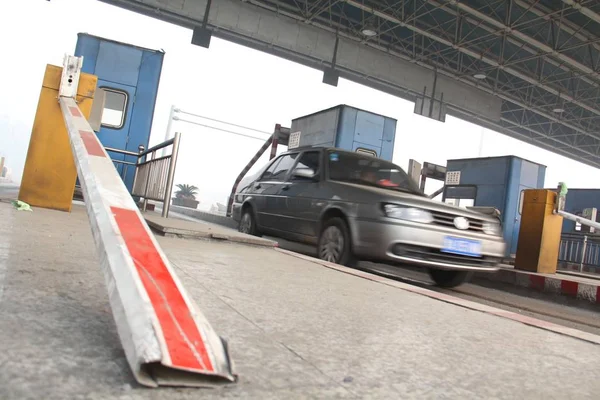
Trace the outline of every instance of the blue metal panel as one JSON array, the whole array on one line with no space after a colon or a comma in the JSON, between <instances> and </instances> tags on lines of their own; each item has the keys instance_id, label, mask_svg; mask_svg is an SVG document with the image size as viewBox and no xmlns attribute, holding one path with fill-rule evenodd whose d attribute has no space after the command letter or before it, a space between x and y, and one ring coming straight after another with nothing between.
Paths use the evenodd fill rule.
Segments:
<instances>
[{"instance_id":1,"label":"blue metal panel","mask_svg":"<svg viewBox=\"0 0 600 400\"><path fill-rule=\"evenodd\" d=\"M158 90L164 55L162 52L154 52L144 51L139 71L139 77L135 97L135 102L131 114L131 123L129 129L129 136L126 150L134 152L138 152L138 146L141 145L148 149L150 135ZM132 189L135 172L133 168L129 168L125 178L125 182L128 188ZM132 162L136 161L136 157L128 156L126 160Z\"/></svg>"},{"instance_id":2,"label":"blue metal panel","mask_svg":"<svg viewBox=\"0 0 600 400\"><path fill-rule=\"evenodd\" d=\"M538 179L537 183L536 188L543 188L545 184L545 180L546 166L540 165L539 164L538 173Z\"/></svg>"},{"instance_id":3,"label":"blue metal panel","mask_svg":"<svg viewBox=\"0 0 600 400\"><path fill-rule=\"evenodd\" d=\"M464 159L465 160L449 160L447 163L447 171L461 171L460 185L505 185L507 177L508 163L509 161L507 157L496 157L494 158Z\"/></svg>"},{"instance_id":4,"label":"blue metal panel","mask_svg":"<svg viewBox=\"0 0 600 400\"><path fill-rule=\"evenodd\" d=\"M300 147L309 146L326 147L335 146L335 138L338 130L339 108L334 108L308 116L296 119L292 121L291 132L301 132L300 143Z\"/></svg>"},{"instance_id":5,"label":"blue metal panel","mask_svg":"<svg viewBox=\"0 0 600 400\"><path fill-rule=\"evenodd\" d=\"M137 86L139 71L143 53L140 49L125 45L111 42L102 41L99 46L98 59L96 63L96 68L95 73L104 80L113 82L124 85L133 86Z\"/></svg>"},{"instance_id":6,"label":"blue metal panel","mask_svg":"<svg viewBox=\"0 0 600 400\"><path fill-rule=\"evenodd\" d=\"M82 71L83 72L91 74L95 74L95 70L99 47L100 45L100 40L95 37L79 33L78 38L74 55L78 57L84 56L83 62Z\"/></svg>"},{"instance_id":7,"label":"blue metal panel","mask_svg":"<svg viewBox=\"0 0 600 400\"><path fill-rule=\"evenodd\" d=\"M476 185L476 196L474 204L476 206L484 206L493 207L497 208L500 212L503 212L505 205L505 185Z\"/></svg>"},{"instance_id":8,"label":"blue metal panel","mask_svg":"<svg viewBox=\"0 0 600 400\"><path fill-rule=\"evenodd\" d=\"M358 110L354 108L345 106L341 106L341 114L338 127L336 140L335 147L347 150L352 150L354 142L354 135L356 128L356 119L357 121Z\"/></svg>"},{"instance_id":9,"label":"blue metal panel","mask_svg":"<svg viewBox=\"0 0 600 400\"><path fill-rule=\"evenodd\" d=\"M381 148L385 119L383 116L378 115L362 111L358 111L357 114L354 136L354 141L368 145L374 146L377 148Z\"/></svg>"},{"instance_id":10,"label":"blue metal panel","mask_svg":"<svg viewBox=\"0 0 600 400\"><path fill-rule=\"evenodd\" d=\"M522 176L522 160L517 158L511 157L510 160L510 167L506 189L506 199L505 212L503 216L503 228L504 238L507 243L507 255L515 254L518 238L518 234L520 227L520 215L518 215L518 205L520 194L523 187L520 183L520 180Z\"/></svg>"},{"instance_id":11,"label":"blue metal panel","mask_svg":"<svg viewBox=\"0 0 600 400\"><path fill-rule=\"evenodd\" d=\"M390 161L393 161L393 156L395 139L396 129L396 120L389 118L385 118L385 121L383 135L382 148L380 158Z\"/></svg>"}]
</instances>

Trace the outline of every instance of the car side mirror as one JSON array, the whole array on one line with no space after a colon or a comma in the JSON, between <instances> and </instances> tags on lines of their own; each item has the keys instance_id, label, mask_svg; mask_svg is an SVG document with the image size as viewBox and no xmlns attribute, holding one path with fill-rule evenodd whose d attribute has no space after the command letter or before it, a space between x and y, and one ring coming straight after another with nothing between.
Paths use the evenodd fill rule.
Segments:
<instances>
[{"instance_id":1,"label":"car side mirror","mask_svg":"<svg viewBox=\"0 0 600 400\"><path fill-rule=\"evenodd\" d=\"M314 170L311 168L301 168L294 170L293 175L294 177L298 178L314 180L316 178L316 174Z\"/></svg>"}]
</instances>

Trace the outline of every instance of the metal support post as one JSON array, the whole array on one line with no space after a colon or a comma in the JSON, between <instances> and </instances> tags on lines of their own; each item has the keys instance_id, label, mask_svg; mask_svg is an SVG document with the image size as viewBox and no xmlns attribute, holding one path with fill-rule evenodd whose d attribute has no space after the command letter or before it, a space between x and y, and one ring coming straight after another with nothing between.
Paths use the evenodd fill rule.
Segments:
<instances>
[{"instance_id":1,"label":"metal support post","mask_svg":"<svg viewBox=\"0 0 600 400\"><path fill-rule=\"evenodd\" d=\"M279 134L279 133L281 126L278 124L276 127L272 137L271 150L269 160L272 160L274 157L275 159L278 144Z\"/></svg>"},{"instance_id":2,"label":"metal support post","mask_svg":"<svg viewBox=\"0 0 600 400\"><path fill-rule=\"evenodd\" d=\"M169 167L167 178L167 183L166 187L164 200L162 213L162 217L168 218L168 214L170 209L170 204L173 187L176 165L177 161L180 142L180 133L176 131L174 138L171 157Z\"/></svg>"},{"instance_id":3,"label":"metal support post","mask_svg":"<svg viewBox=\"0 0 600 400\"><path fill-rule=\"evenodd\" d=\"M152 164L149 164L148 176L147 177L146 184L144 190L144 197L142 211L146 212L148 201L147 196L152 170ZM156 153L157 152L153 151L150 156L150 160L154 160L155 158Z\"/></svg>"},{"instance_id":4,"label":"metal support post","mask_svg":"<svg viewBox=\"0 0 600 400\"><path fill-rule=\"evenodd\" d=\"M170 134L172 125L172 121L173 121L175 117L175 113L179 112L179 109L176 108L175 105L172 105L170 111L168 123L165 135L164 142L168 141L170 138ZM165 157L166 155L166 148L163 148L162 152L161 157Z\"/></svg>"},{"instance_id":5,"label":"metal support post","mask_svg":"<svg viewBox=\"0 0 600 400\"><path fill-rule=\"evenodd\" d=\"M583 268L584 266L587 248L588 236L586 235L585 234L582 247L581 260L579 270L579 272L583 272Z\"/></svg>"}]
</instances>

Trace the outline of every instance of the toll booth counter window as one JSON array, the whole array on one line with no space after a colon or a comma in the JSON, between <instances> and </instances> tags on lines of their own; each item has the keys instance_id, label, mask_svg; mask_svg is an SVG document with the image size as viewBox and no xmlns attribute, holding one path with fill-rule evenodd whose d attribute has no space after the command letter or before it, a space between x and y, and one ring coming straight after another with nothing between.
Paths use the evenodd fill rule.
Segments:
<instances>
[{"instance_id":1,"label":"toll booth counter window","mask_svg":"<svg viewBox=\"0 0 600 400\"><path fill-rule=\"evenodd\" d=\"M475 200L477 192L477 188L474 186L445 186L445 198L444 202L451 205L464 208L469 207L475 206Z\"/></svg>"},{"instance_id":2,"label":"toll booth counter window","mask_svg":"<svg viewBox=\"0 0 600 400\"><path fill-rule=\"evenodd\" d=\"M358 153L344 153L331 151L328 155L329 163L329 179L339 181L384 188L423 196L423 194L416 185L410 178L400 167L388 162L366 155L362 155Z\"/></svg>"},{"instance_id":3,"label":"toll booth counter window","mask_svg":"<svg viewBox=\"0 0 600 400\"><path fill-rule=\"evenodd\" d=\"M105 94L105 102L102 117L102 125L114 129L119 129L123 127L125 119L127 102L127 93L118 90L106 88L102 88Z\"/></svg>"}]
</instances>

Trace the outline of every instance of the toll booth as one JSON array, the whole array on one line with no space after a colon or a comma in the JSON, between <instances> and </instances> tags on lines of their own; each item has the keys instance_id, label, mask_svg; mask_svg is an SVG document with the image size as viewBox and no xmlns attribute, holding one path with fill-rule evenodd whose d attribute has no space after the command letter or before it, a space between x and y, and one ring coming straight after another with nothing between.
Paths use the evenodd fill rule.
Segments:
<instances>
[{"instance_id":1,"label":"toll booth","mask_svg":"<svg viewBox=\"0 0 600 400\"><path fill-rule=\"evenodd\" d=\"M447 164L447 171L442 201L460 206L494 207L500 212L503 228L503 235L507 245L507 257L514 257L516 253L521 216L523 190L543 188L546 170L546 166L539 164L514 156L449 160Z\"/></svg>"},{"instance_id":2,"label":"toll booth","mask_svg":"<svg viewBox=\"0 0 600 400\"><path fill-rule=\"evenodd\" d=\"M84 56L82 72L96 75L98 79L96 98L104 98L101 122L96 134L104 147L137 153L140 146L148 147L154 112L164 55L163 51L152 50L79 32L74 56ZM130 165L114 162L130 193L132 189L135 172L135 168ZM110 151L109 154L114 161L123 161L135 164L138 159L133 156Z\"/></svg>"},{"instance_id":3,"label":"toll booth","mask_svg":"<svg viewBox=\"0 0 600 400\"><path fill-rule=\"evenodd\" d=\"M335 147L350 151L354 151L369 154L392 162L396 127L396 120L391 118L345 105L338 106L292 120L288 148L309 146L324 147Z\"/></svg>"}]
</instances>

